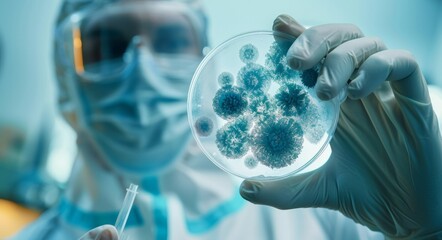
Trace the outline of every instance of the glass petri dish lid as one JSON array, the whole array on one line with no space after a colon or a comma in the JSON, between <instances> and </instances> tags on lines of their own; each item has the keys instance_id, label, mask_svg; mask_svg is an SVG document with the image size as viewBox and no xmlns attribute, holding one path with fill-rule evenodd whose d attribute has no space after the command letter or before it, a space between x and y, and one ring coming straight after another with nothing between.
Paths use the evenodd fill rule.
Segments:
<instances>
[{"instance_id":1,"label":"glass petri dish lid","mask_svg":"<svg viewBox=\"0 0 442 240\"><path fill-rule=\"evenodd\" d=\"M261 31L241 34L226 41L210 51L200 64L194 75L189 89L187 106L189 123L194 137L199 147L212 162L225 171L242 178L252 178L265 181L287 177L299 173L319 160L323 161L323 153L328 147L337 125L340 101L338 97L324 102L317 97L314 88L321 66L321 62L310 69L303 71L292 70L286 63L286 53L296 38L281 32Z\"/></svg>"}]
</instances>

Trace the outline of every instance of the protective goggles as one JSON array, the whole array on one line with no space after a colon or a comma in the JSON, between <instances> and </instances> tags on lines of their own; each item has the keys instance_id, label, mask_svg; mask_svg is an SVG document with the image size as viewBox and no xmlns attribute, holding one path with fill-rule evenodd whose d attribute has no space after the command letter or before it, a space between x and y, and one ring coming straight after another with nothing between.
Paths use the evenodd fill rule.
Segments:
<instances>
[{"instance_id":1,"label":"protective goggles","mask_svg":"<svg viewBox=\"0 0 442 240\"><path fill-rule=\"evenodd\" d=\"M182 2L170 1L124 1L100 6L95 6L70 15L56 30L57 53L62 64L73 69L80 75L91 74L103 76L117 74L128 68L133 60L133 49L139 49L141 45L151 53L153 57L164 54L184 54L201 56L204 45L201 40L201 34L205 34L195 26L195 18L189 6Z\"/></svg>"}]
</instances>

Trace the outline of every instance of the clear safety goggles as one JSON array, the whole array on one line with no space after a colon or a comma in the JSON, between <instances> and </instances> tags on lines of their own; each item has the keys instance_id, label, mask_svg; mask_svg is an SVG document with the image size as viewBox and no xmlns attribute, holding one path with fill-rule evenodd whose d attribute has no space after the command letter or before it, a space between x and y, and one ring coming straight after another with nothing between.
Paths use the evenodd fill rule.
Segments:
<instances>
[{"instance_id":1,"label":"clear safety goggles","mask_svg":"<svg viewBox=\"0 0 442 240\"><path fill-rule=\"evenodd\" d=\"M82 75L90 74L104 76L118 74L128 68L133 61L133 51L142 47L154 56L168 54L191 55L202 56L203 44L199 32L193 24L188 6L182 2L162 0L158 1L125 1L99 6L95 6L73 14L64 21L56 30L57 51L59 61L66 67L74 69L77 74Z\"/></svg>"}]
</instances>

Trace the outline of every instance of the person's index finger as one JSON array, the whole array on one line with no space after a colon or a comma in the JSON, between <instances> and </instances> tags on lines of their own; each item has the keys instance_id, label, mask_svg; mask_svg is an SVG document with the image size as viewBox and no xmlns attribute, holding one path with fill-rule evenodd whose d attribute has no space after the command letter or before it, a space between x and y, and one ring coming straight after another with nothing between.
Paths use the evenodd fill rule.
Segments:
<instances>
[{"instance_id":1,"label":"person's index finger","mask_svg":"<svg viewBox=\"0 0 442 240\"><path fill-rule=\"evenodd\" d=\"M306 29L296 40L287 53L288 63L293 69L304 70L312 68L316 64L323 58L333 49L343 43L350 40L363 37L363 34L359 28L351 24L327 24L313 27Z\"/></svg>"}]
</instances>

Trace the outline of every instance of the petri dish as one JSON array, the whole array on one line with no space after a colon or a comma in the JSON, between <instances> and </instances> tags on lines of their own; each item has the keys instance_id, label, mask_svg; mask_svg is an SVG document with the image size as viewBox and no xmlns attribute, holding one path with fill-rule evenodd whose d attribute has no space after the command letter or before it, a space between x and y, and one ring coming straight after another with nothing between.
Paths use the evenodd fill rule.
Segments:
<instances>
[{"instance_id":1,"label":"petri dish","mask_svg":"<svg viewBox=\"0 0 442 240\"><path fill-rule=\"evenodd\" d=\"M280 32L261 31L245 33L229 39L212 50L207 54L195 72L189 89L187 106L189 123L194 137L198 145L207 157L216 165L225 171L242 178L252 178L263 181L282 178L299 173L323 158L336 127L339 111L340 99L336 98L328 101L322 101L317 97L314 88L321 66L321 62L309 70L301 71L293 70L286 64L286 53L296 38Z\"/></svg>"}]
</instances>

